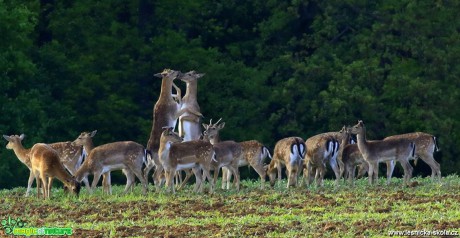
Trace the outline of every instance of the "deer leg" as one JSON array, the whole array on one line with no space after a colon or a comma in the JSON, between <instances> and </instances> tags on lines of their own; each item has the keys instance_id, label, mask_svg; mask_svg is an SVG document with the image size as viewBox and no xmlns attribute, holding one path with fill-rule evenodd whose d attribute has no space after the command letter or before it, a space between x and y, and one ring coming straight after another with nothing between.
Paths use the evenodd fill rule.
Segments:
<instances>
[{"instance_id":1,"label":"deer leg","mask_svg":"<svg viewBox=\"0 0 460 238\"><path fill-rule=\"evenodd\" d=\"M378 186L378 178L379 168L379 164L377 163L374 167L373 176L373 180L376 186L377 184Z\"/></svg>"},{"instance_id":2,"label":"deer leg","mask_svg":"<svg viewBox=\"0 0 460 238\"><path fill-rule=\"evenodd\" d=\"M212 179L209 171L210 171L209 167L205 168L203 168L203 173L208 180L210 184L211 188L210 186L210 193L213 193L214 191L214 185L213 187L214 182L213 179ZM204 183L204 178L203 181Z\"/></svg>"},{"instance_id":3,"label":"deer leg","mask_svg":"<svg viewBox=\"0 0 460 238\"><path fill-rule=\"evenodd\" d=\"M192 172L188 169L186 170L184 170L184 171L186 175L184 179L178 189L179 190L183 188L191 177L192 176Z\"/></svg>"},{"instance_id":4,"label":"deer leg","mask_svg":"<svg viewBox=\"0 0 460 238\"><path fill-rule=\"evenodd\" d=\"M229 185L227 183L227 174L230 173L228 169L225 167L223 167L222 170L222 183L221 188L224 189L227 187L228 190Z\"/></svg>"},{"instance_id":5,"label":"deer leg","mask_svg":"<svg viewBox=\"0 0 460 238\"><path fill-rule=\"evenodd\" d=\"M240 189L240 178L239 173L238 166L237 164L234 166L229 166L228 168L229 172L228 175L234 174L234 178L236 186L236 190L239 191ZM228 185L227 188L228 189L229 189ZM229 183L228 184L229 186Z\"/></svg>"},{"instance_id":6,"label":"deer leg","mask_svg":"<svg viewBox=\"0 0 460 238\"><path fill-rule=\"evenodd\" d=\"M132 173L141 181L143 188L143 192L144 196L146 194L148 189L147 188L147 181L145 180L143 174L142 176L142 171L141 167L136 168L135 166L131 166L131 172L130 170L131 175L132 185L130 186L134 186L135 179Z\"/></svg>"},{"instance_id":7,"label":"deer leg","mask_svg":"<svg viewBox=\"0 0 460 238\"><path fill-rule=\"evenodd\" d=\"M393 160L386 162L387 166L387 184L388 186L391 182L391 178L395 167L395 161Z\"/></svg>"},{"instance_id":8,"label":"deer leg","mask_svg":"<svg viewBox=\"0 0 460 238\"><path fill-rule=\"evenodd\" d=\"M196 184L195 182L194 190L192 190L196 193L200 190L201 193L202 191L202 183L203 185L202 177L203 171L202 173L201 168L197 167L193 167L195 168L192 168L193 173L195 176Z\"/></svg>"},{"instance_id":9,"label":"deer leg","mask_svg":"<svg viewBox=\"0 0 460 238\"><path fill-rule=\"evenodd\" d=\"M433 155L431 154L421 154L420 157L425 163L429 165L432 171L431 178L431 179L433 182L437 174L439 178L440 180L440 174L441 174L439 162L438 164L434 159Z\"/></svg>"},{"instance_id":10,"label":"deer leg","mask_svg":"<svg viewBox=\"0 0 460 238\"><path fill-rule=\"evenodd\" d=\"M368 175L369 185L372 185L373 183L373 179L374 167L374 165L375 167L374 162L369 162Z\"/></svg>"},{"instance_id":11,"label":"deer leg","mask_svg":"<svg viewBox=\"0 0 460 238\"><path fill-rule=\"evenodd\" d=\"M36 175L35 178L37 186L37 198L41 197L40 196L40 188L42 183L41 179L42 178ZM45 193L45 191L43 191L43 196Z\"/></svg>"},{"instance_id":12,"label":"deer leg","mask_svg":"<svg viewBox=\"0 0 460 238\"><path fill-rule=\"evenodd\" d=\"M153 175L152 175L156 189L157 192L159 192L162 184L161 178L164 170L162 166L157 166L157 168L155 170Z\"/></svg>"},{"instance_id":13,"label":"deer leg","mask_svg":"<svg viewBox=\"0 0 460 238\"><path fill-rule=\"evenodd\" d=\"M337 156L335 155L330 158L329 163L332 169L333 170L336 177L335 185L337 186L339 185L340 175L340 169L337 160ZM324 177L323 175L323 177L322 180Z\"/></svg>"},{"instance_id":14,"label":"deer leg","mask_svg":"<svg viewBox=\"0 0 460 238\"><path fill-rule=\"evenodd\" d=\"M47 177L43 174L41 174L42 185L44 190L44 196L45 200L47 198L49 198L48 181Z\"/></svg>"},{"instance_id":15,"label":"deer leg","mask_svg":"<svg viewBox=\"0 0 460 238\"><path fill-rule=\"evenodd\" d=\"M97 171L99 172L94 173L94 176L93 181L91 186L91 190L90 193L92 193L93 189L94 191L99 181L101 176L102 176L101 172Z\"/></svg>"},{"instance_id":16,"label":"deer leg","mask_svg":"<svg viewBox=\"0 0 460 238\"><path fill-rule=\"evenodd\" d=\"M32 186L33 182L35 178L35 177L31 169L30 171L28 182L28 184L25 196L28 197Z\"/></svg>"},{"instance_id":17,"label":"deer leg","mask_svg":"<svg viewBox=\"0 0 460 238\"><path fill-rule=\"evenodd\" d=\"M129 189L131 188L131 192L133 191L134 183L135 180L134 177L133 173L129 170L127 169L122 169L122 171L126 178L127 179L124 191L123 193L126 194Z\"/></svg>"},{"instance_id":18,"label":"deer leg","mask_svg":"<svg viewBox=\"0 0 460 238\"><path fill-rule=\"evenodd\" d=\"M257 173L259 174L261 182L261 189L264 189L264 185L265 181L266 173L264 169L262 164L255 164L257 165L252 165L252 166Z\"/></svg>"},{"instance_id":19,"label":"deer leg","mask_svg":"<svg viewBox=\"0 0 460 238\"><path fill-rule=\"evenodd\" d=\"M103 189L103 193L109 195L109 194L111 195L112 194L111 187L111 179L110 172L105 172L107 173L102 174L102 181Z\"/></svg>"},{"instance_id":20,"label":"deer leg","mask_svg":"<svg viewBox=\"0 0 460 238\"><path fill-rule=\"evenodd\" d=\"M84 182L85 186L89 192L90 189L90 185L89 184L88 177L86 176L81 180Z\"/></svg>"}]
</instances>

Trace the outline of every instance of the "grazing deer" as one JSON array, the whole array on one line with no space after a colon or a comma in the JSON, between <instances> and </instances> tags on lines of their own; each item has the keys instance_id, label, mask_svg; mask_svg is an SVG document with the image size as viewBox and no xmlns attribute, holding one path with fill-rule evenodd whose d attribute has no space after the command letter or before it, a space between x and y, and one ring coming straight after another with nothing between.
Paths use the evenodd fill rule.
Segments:
<instances>
[{"instance_id":1,"label":"grazing deer","mask_svg":"<svg viewBox=\"0 0 460 238\"><path fill-rule=\"evenodd\" d=\"M364 123L360 120L357 124L350 129L350 132L357 135L357 142L358 148L364 159L369 165L369 169L368 173L369 177L369 184L372 185L374 180L378 179L378 163L385 161L396 160L400 162L404 170L404 184L408 184L412 175L413 169L409 162L409 158L415 156L415 144L413 141L405 139L374 141L367 141L366 136L366 129Z\"/></svg>"},{"instance_id":2,"label":"grazing deer","mask_svg":"<svg viewBox=\"0 0 460 238\"><path fill-rule=\"evenodd\" d=\"M306 146L304 140L299 137L289 137L279 140L276 144L274 150L273 157L269 165L265 167L267 169L267 173L270 179L270 185L273 187L275 184L276 178L276 174L278 174L278 180L281 181L281 173L282 165L286 166L288 179L287 187L297 185L297 178L300 171L303 167L303 162L306 150Z\"/></svg>"},{"instance_id":3,"label":"grazing deer","mask_svg":"<svg viewBox=\"0 0 460 238\"><path fill-rule=\"evenodd\" d=\"M216 123L212 125L212 119L209 124L202 124L205 129L203 133L203 139L210 142L214 146L216 160L211 163L212 167L214 170L214 183L216 183L220 168L224 167L230 171L235 175L235 182L237 191L239 191L240 179L239 172L238 168L239 162L243 160L243 153L242 148L240 144L234 141L220 141L219 131L225 127L225 122L219 123L221 119Z\"/></svg>"},{"instance_id":4,"label":"grazing deer","mask_svg":"<svg viewBox=\"0 0 460 238\"><path fill-rule=\"evenodd\" d=\"M177 134L173 132L173 128L170 127L163 131L160 140L160 147L158 153L160 156L160 160L164 169L166 177L166 183L170 191L175 192L173 181L176 172L185 169L192 169L196 177L196 183L194 191L203 192L203 183L201 180L201 170L203 170L204 177L203 181L207 178L211 185L210 192L213 193L213 185L214 183L210 175L211 163L215 158L215 152L212 144L206 141L200 140L189 141L180 143L174 143L182 140Z\"/></svg>"},{"instance_id":5,"label":"grazing deer","mask_svg":"<svg viewBox=\"0 0 460 238\"><path fill-rule=\"evenodd\" d=\"M20 161L28 167L30 172L29 175L28 184L25 196L29 196L33 182L35 177L32 170L30 159L30 149L25 149L22 144L22 141L25 137L24 133L19 136L15 135L8 136L3 134L3 137L9 142L5 148L13 149L16 155ZM79 161L81 161L82 149L75 147L68 147L66 142L62 142L58 143L54 143L49 145L57 151L60 159L64 166L69 166L68 170L70 171L72 175L74 174L73 169L79 167ZM84 181L88 182L86 177Z\"/></svg>"},{"instance_id":6,"label":"grazing deer","mask_svg":"<svg viewBox=\"0 0 460 238\"><path fill-rule=\"evenodd\" d=\"M154 75L157 77L161 77L162 81L160 94L157 102L155 103L153 113L153 121L152 128L147 145L147 149L151 154L151 159L148 160L146 167L144 171L145 178L148 182L148 175L150 170L154 167L156 167L153 177L155 185L158 191L161 184L161 178L163 171L163 169L157 153L159 148L161 135L163 127L171 127L175 128L177 120L177 114L181 107L182 102L180 89L173 82L181 73L175 70L165 69L164 71ZM176 88L176 94L172 95L172 87Z\"/></svg>"},{"instance_id":7,"label":"grazing deer","mask_svg":"<svg viewBox=\"0 0 460 238\"><path fill-rule=\"evenodd\" d=\"M78 196L81 187L79 182L66 171L60 160L57 152L47 144L37 143L31 148L30 153L30 160L32 171L35 177L37 185L37 196L38 198L41 185L43 186L43 195L45 199L50 197L51 190L53 178L55 177L61 181L65 186L69 190Z\"/></svg>"},{"instance_id":8,"label":"grazing deer","mask_svg":"<svg viewBox=\"0 0 460 238\"><path fill-rule=\"evenodd\" d=\"M347 132L344 126L341 131L337 132L331 132L319 134L314 136L307 139L305 143L307 148L306 157L306 170L304 170L304 176L307 180L308 185L311 185L314 177L316 178L317 184L323 186L323 181L326 170L326 163L329 163L334 172L336 176L336 184L337 186L340 178L340 167L338 166L337 157L339 150L340 143L338 139L342 142L343 137L347 137ZM315 170L315 176L313 174L313 170Z\"/></svg>"},{"instance_id":9,"label":"grazing deer","mask_svg":"<svg viewBox=\"0 0 460 238\"><path fill-rule=\"evenodd\" d=\"M415 152L415 166L417 163L417 158L419 158L429 165L432 171L431 179L433 180L437 176L438 180L441 180L441 176L440 163L436 162L433 156L434 152L439 150L436 137L430 134L421 132L416 132L410 133L405 134L395 135L384 138L384 140L390 140L397 139L395 140L403 139L412 140L415 144L416 149Z\"/></svg>"},{"instance_id":10,"label":"grazing deer","mask_svg":"<svg viewBox=\"0 0 460 238\"><path fill-rule=\"evenodd\" d=\"M147 183L142 173L142 167L148 157L147 152L142 145L132 141L115 142L106 144L93 148L92 137L95 135L96 131L90 132L82 132L79 136L73 143L76 145L83 146L88 153L88 157L76 173L76 177L77 181L81 181L86 176L91 173L94 177L91 188L93 190L97 185L101 176L106 173L107 179L111 176L108 172L116 170L123 170L127 178L127 183L124 192L125 194L130 187L134 185L135 180L133 174L140 180L143 186L143 193L147 193ZM106 180L107 181L102 183L107 187L110 180Z\"/></svg>"},{"instance_id":11,"label":"grazing deer","mask_svg":"<svg viewBox=\"0 0 460 238\"><path fill-rule=\"evenodd\" d=\"M78 170L82 163L84 158L87 156L85 151L82 146L76 146L72 145L72 142L69 141L65 142L60 142L49 144L47 144L57 152L61 161L65 168L69 171L71 175L75 175L76 171ZM87 176L82 180L89 191L90 188Z\"/></svg>"},{"instance_id":12,"label":"grazing deer","mask_svg":"<svg viewBox=\"0 0 460 238\"><path fill-rule=\"evenodd\" d=\"M179 136L183 137L185 141L198 140L202 132L201 131L200 120L202 116L197 100L198 79L205 75L203 74L199 74L194 71L190 71L180 76L180 80L186 83L186 92L182 100L181 109L176 113L179 118Z\"/></svg>"}]
</instances>

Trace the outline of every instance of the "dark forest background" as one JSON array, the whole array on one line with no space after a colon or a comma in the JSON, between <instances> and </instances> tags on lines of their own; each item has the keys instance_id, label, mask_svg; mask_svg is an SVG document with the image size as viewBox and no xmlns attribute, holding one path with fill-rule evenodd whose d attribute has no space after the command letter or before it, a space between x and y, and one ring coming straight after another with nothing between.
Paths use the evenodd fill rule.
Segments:
<instances>
[{"instance_id":1,"label":"dark forest background","mask_svg":"<svg viewBox=\"0 0 460 238\"><path fill-rule=\"evenodd\" d=\"M26 133L24 145L27 149L37 142L73 141L81 131L98 130L95 145L122 140L133 140L146 145L152 123L152 110L160 91L161 80L152 76L166 68L184 71L194 70L206 74L199 82L199 101L205 122L222 117L226 124L221 138L239 141L257 139L273 149L275 142L283 137L296 135L306 138L322 132L339 130L344 125L354 125L360 118L366 123L368 139L378 139L390 135L418 131L432 133L438 137L441 151L435 154L444 175L458 173L460 166L458 158L460 133L459 121L460 47L460 1L448 0L381 0L375 1L353 0L308 1L262 0L122 0L118 1L100 0L0 0L0 132L6 135ZM26 185L28 170L6 146L4 139L0 151L0 189ZM432 172L422 161L418 163L414 175L426 176ZM176 81L185 91L184 83ZM124 178L119 176L118 182L124 183Z\"/></svg>"}]
</instances>

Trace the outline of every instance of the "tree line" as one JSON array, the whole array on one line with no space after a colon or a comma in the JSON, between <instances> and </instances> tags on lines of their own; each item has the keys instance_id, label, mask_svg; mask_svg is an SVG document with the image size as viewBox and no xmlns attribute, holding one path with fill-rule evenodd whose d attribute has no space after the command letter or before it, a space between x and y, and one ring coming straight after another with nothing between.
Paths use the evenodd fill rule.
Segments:
<instances>
[{"instance_id":1,"label":"tree line","mask_svg":"<svg viewBox=\"0 0 460 238\"><path fill-rule=\"evenodd\" d=\"M306 138L322 132L337 131L344 125L355 124L358 119L365 120L369 139L378 139L390 135L418 131L430 133L438 137L441 151L435 155L444 174L456 173L460 167L458 141L460 137L458 101L459 97L460 17L455 9L460 9L458 1L422 1L400 0L380 1L256 0L252 1L234 0L226 1L130 0L112 1L0 0L0 30L2 37L0 44L0 131L6 135L26 133L25 148L39 142L73 141L81 131L98 130L95 145L122 140L132 140L146 145L151 127L153 106L159 95L161 80L152 76L166 68L184 71L195 70L206 75L199 80L198 99L205 120L223 118L227 125L221 137L238 141L257 139L272 149L278 139L294 135ZM0 148L0 188L24 186L28 172L11 151ZM429 167L419 164L414 170L423 176L430 173ZM185 91L185 85L178 81L179 86Z\"/></svg>"}]
</instances>

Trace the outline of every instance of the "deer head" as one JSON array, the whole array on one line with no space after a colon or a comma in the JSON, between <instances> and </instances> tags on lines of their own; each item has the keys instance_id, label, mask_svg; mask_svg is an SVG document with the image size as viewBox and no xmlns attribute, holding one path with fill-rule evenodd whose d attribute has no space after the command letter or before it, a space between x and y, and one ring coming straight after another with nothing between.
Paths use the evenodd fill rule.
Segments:
<instances>
[{"instance_id":1,"label":"deer head","mask_svg":"<svg viewBox=\"0 0 460 238\"><path fill-rule=\"evenodd\" d=\"M198 79L205 75L204 73L202 74L200 74L195 71L190 71L181 75L180 76L180 80L184 82L190 82Z\"/></svg>"},{"instance_id":2,"label":"deer head","mask_svg":"<svg viewBox=\"0 0 460 238\"><path fill-rule=\"evenodd\" d=\"M4 139L8 141L8 144L6 146L7 149L13 149L15 145L21 145L22 140L26 137L25 136L24 134L19 135L21 136L16 135L6 136L8 135L3 135Z\"/></svg>"},{"instance_id":3,"label":"deer head","mask_svg":"<svg viewBox=\"0 0 460 238\"><path fill-rule=\"evenodd\" d=\"M97 131L98 130L95 130L91 132L82 132L77 139L72 142L72 145L77 146L82 146L86 145L87 141L96 135Z\"/></svg>"},{"instance_id":4,"label":"deer head","mask_svg":"<svg viewBox=\"0 0 460 238\"><path fill-rule=\"evenodd\" d=\"M164 78L174 79L181 75L181 73L182 72L169 69L165 69L160 73L154 74L155 77Z\"/></svg>"},{"instance_id":5,"label":"deer head","mask_svg":"<svg viewBox=\"0 0 460 238\"><path fill-rule=\"evenodd\" d=\"M219 122L220 122L222 118L221 118L214 124L212 124L212 119L211 119L209 124L205 124L205 123L202 124L205 130L203 133L203 137L206 141L207 140L211 141L219 138L219 131L225 127L225 122L222 122L220 125Z\"/></svg>"}]
</instances>

